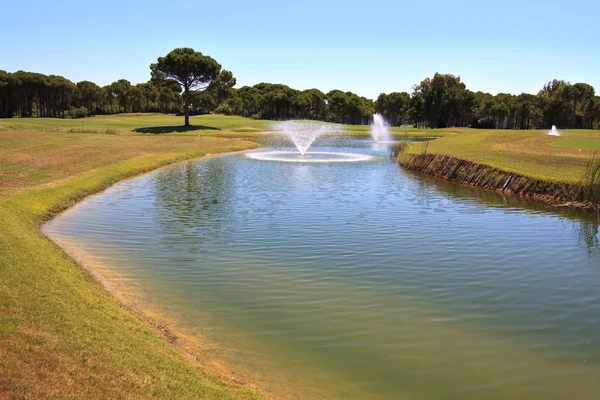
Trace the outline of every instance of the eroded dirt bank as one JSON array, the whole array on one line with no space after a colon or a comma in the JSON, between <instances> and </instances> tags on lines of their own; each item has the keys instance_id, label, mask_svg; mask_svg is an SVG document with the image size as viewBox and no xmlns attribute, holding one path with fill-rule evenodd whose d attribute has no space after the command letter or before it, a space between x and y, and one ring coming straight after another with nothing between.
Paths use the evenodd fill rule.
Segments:
<instances>
[{"instance_id":1,"label":"eroded dirt bank","mask_svg":"<svg viewBox=\"0 0 600 400\"><path fill-rule=\"evenodd\" d=\"M562 182L553 182L527 177L517 174L500 170L496 168L441 154L411 154L403 153L398 156L399 164L407 169L446 179L450 181L501 192L508 194L517 194L536 198L553 203L568 203L575 206L585 206L586 204L583 187L579 184L574 184Z\"/></svg>"}]
</instances>

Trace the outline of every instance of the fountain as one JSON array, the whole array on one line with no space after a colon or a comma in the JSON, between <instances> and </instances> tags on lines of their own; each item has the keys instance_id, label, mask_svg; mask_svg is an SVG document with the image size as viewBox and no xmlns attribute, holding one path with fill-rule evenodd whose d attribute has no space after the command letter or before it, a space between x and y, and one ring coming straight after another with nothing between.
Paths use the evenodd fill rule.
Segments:
<instances>
[{"instance_id":1,"label":"fountain","mask_svg":"<svg viewBox=\"0 0 600 400\"><path fill-rule=\"evenodd\" d=\"M287 121L275 125L276 129L283 132L294 144L302 156L304 156L311 145L318 137L330 130L328 125L311 122Z\"/></svg>"},{"instance_id":2,"label":"fountain","mask_svg":"<svg viewBox=\"0 0 600 400\"><path fill-rule=\"evenodd\" d=\"M555 125L552 125L552 126L551 130L547 132L547 135L554 136L561 136L561 134L559 130L557 129Z\"/></svg>"},{"instance_id":3,"label":"fountain","mask_svg":"<svg viewBox=\"0 0 600 400\"><path fill-rule=\"evenodd\" d=\"M261 151L249 152L245 155L249 158L266 161L294 162L311 163L366 161L373 157L365 154L331 152L307 152L314 141L322 135L333 130L333 125L310 121L286 121L273 124L272 130L282 133L288 139L293 143L298 151ZM335 130L340 129L336 125Z\"/></svg>"},{"instance_id":4,"label":"fountain","mask_svg":"<svg viewBox=\"0 0 600 400\"><path fill-rule=\"evenodd\" d=\"M380 143L389 143L390 141L389 130L389 126L381 114L377 113L373 117L373 122L371 125L371 135L374 141Z\"/></svg>"}]
</instances>

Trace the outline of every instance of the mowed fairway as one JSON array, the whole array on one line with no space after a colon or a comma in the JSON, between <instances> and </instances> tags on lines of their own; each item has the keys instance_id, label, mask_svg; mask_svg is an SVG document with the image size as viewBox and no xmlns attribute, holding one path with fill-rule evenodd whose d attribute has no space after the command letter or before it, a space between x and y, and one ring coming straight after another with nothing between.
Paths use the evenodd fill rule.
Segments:
<instances>
[{"instance_id":1,"label":"mowed fairway","mask_svg":"<svg viewBox=\"0 0 600 400\"><path fill-rule=\"evenodd\" d=\"M151 133L153 128L168 128L158 133L202 131L202 130L229 131L233 132L238 131L263 131L270 121L256 120L235 116L210 115L194 116L190 117L191 128L183 127L183 117L179 116L163 114L115 114L117 115L97 116L79 119L62 119L46 118L0 119L0 130L33 130L56 131L60 125L61 130L78 129L85 129L96 130L101 133L107 128L116 130L121 134L138 130L149 129Z\"/></svg>"},{"instance_id":2,"label":"mowed fairway","mask_svg":"<svg viewBox=\"0 0 600 400\"><path fill-rule=\"evenodd\" d=\"M248 386L226 383L195 363L186 355L167 343L156 330L132 312L122 307L67 255L40 233L39 227L47 218L85 196L98 191L121 179L170 163L214 153L246 149L258 146L255 142L239 139L186 135L147 135L130 133L115 135L69 133L43 129L60 123L62 127L76 122L100 129L110 124L122 131L157 123L160 116L142 117L108 117L81 121L63 120L0 120L4 128L0 128L0 398L169 398L242 399L262 398ZM254 120L220 118L222 133L228 134L227 128L251 126ZM181 123L183 118L165 117L168 123ZM36 130L17 130L21 126Z\"/></svg>"},{"instance_id":3,"label":"mowed fairway","mask_svg":"<svg viewBox=\"0 0 600 400\"><path fill-rule=\"evenodd\" d=\"M529 177L551 181L578 182L583 178L590 155L590 150L600 148L600 131L564 131L560 137L547 135L545 131L482 130L474 130L464 129L461 133L425 143L412 143L407 150L412 153L419 153L424 152L442 154L486 165L506 171L515 173Z\"/></svg>"}]
</instances>

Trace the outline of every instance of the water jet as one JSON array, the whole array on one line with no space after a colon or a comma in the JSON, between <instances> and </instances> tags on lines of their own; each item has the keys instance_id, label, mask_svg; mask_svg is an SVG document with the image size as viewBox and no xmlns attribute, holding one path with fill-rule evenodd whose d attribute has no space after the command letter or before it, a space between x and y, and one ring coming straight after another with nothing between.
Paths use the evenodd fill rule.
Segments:
<instances>
[{"instance_id":1,"label":"water jet","mask_svg":"<svg viewBox=\"0 0 600 400\"><path fill-rule=\"evenodd\" d=\"M330 130L328 125L307 121L299 122L301 121L286 121L284 122L276 123L274 127L276 131L280 131L291 140L301 155L304 156L309 148L316 139L325 133Z\"/></svg>"},{"instance_id":2,"label":"water jet","mask_svg":"<svg viewBox=\"0 0 600 400\"><path fill-rule=\"evenodd\" d=\"M371 135L374 141L380 143L389 143L390 139L389 130L389 125L381 114L377 113L373 117L373 121L371 125Z\"/></svg>"},{"instance_id":3,"label":"water jet","mask_svg":"<svg viewBox=\"0 0 600 400\"><path fill-rule=\"evenodd\" d=\"M555 125L552 125L552 126L551 130L547 132L547 135L554 136L561 136L561 134L560 132Z\"/></svg>"}]
</instances>

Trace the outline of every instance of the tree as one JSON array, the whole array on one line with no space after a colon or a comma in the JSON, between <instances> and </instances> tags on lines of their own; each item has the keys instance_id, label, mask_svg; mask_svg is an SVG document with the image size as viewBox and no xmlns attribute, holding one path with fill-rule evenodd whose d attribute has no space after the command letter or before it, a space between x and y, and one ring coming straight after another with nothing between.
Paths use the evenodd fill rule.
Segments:
<instances>
[{"instance_id":1,"label":"tree","mask_svg":"<svg viewBox=\"0 0 600 400\"><path fill-rule=\"evenodd\" d=\"M234 96L227 100L228 106L228 110L233 113L247 117L262 118L263 114L261 108L263 94L261 92L256 86L251 87L247 86L244 86L237 91L238 96ZM241 100L241 103L237 100Z\"/></svg>"},{"instance_id":2,"label":"tree","mask_svg":"<svg viewBox=\"0 0 600 400\"><path fill-rule=\"evenodd\" d=\"M535 128L540 122L541 110L537 107L536 96L531 94L524 94L519 95L516 100L517 104L516 109L516 124L515 128L522 129L529 129L532 122Z\"/></svg>"},{"instance_id":3,"label":"tree","mask_svg":"<svg viewBox=\"0 0 600 400\"><path fill-rule=\"evenodd\" d=\"M151 81L146 83L139 84L135 85L141 90L143 97L144 103L144 111L146 112L150 111L152 105L157 101L159 94L159 90Z\"/></svg>"},{"instance_id":4,"label":"tree","mask_svg":"<svg viewBox=\"0 0 600 400\"><path fill-rule=\"evenodd\" d=\"M582 119L585 115L585 111L587 107L589 102L594 98L595 92L594 88L590 85L585 83L576 83L571 86L570 91L570 97L573 103L572 114L572 119L571 128L578 128L577 124L578 118ZM578 110L578 104L582 109L583 110Z\"/></svg>"},{"instance_id":5,"label":"tree","mask_svg":"<svg viewBox=\"0 0 600 400\"><path fill-rule=\"evenodd\" d=\"M14 111L12 101L12 90L15 85L15 80L12 74L5 72L7 71L0 70L0 118L5 118L3 117L12 118Z\"/></svg>"},{"instance_id":6,"label":"tree","mask_svg":"<svg viewBox=\"0 0 600 400\"><path fill-rule=\"evenodd\" d=\"M115 98L116 100L116 95L113 90L113 85L111 84L112 85L107 85L101 88L102 96L105 99L106 103L105 112L109 113L113 113L114 111L114 107L113 109Z\"/></svg>"},{"instance_id":7,"label":"tree","mask_svg":"<svg viewBox=\"0 0 600 400\"><path fill-rule=\"evenodd\" d=\"M88 115L92 114L95 108L97 108L98 102L100 101L102 92L100 87L94 83L89 81L81 81L77 83L77 98L80 104L81 105L86 107L88 111Z\"/></svg>"},{"instance_id":8,"label":"tree","mask_svg":"<svg viewBox=\"0 0 600 400\"><path fill-rule=\"evenodd\" d=\"M197 91L190 93L191 101L190 108L193 114L206 114L212 111L217 107L217 103L212 95L206 91Z\"/></svg>"},{"instance_id":9,"label":"tree","mask_svg":"<svg viewBox=\"0 0 600 400\"><path fill-rule=\"evenodd\" d=\"M405 92L393 92L389 94L381 93L375 103L375 110L384 116L387 121L393 126L399 126L408 120L410 108L410 95Z\"/></svg>"},{"instance_id":10,"label":"tree","mask_svg":"<svg viewBox=\"0 0 600 400\"><path fill-rule=\"evenodd\" d=\"M221 65L217 63L214 59L190 48L176 48L169 53L164 57L159 57L156 63L151 64L150 67L154 78L163 79L171 79L177 81L183 89L183 96L185 120L185 126L189 126L189 117L190 91L202 90L206 89L211 82L218 76L221 70Z\"/></svg>"},{"instance_id":11,"label":"tree","mask_svg":"<svg viewBox=\"0 0 600 400\"><path fill-rule=\"evenodd\" d=\"M335 89L327 93L328 108L331 114L330 118L331 122L344 123L344 119L348 104L348 100L346 94L339 90Z\"/></svg>"},{"instance_id":12,"label":"tree","mask_svg":"<svg viewBox=\"0 0 600 400\"><path fill-rule=\"evenodd\" d=\"M129 92L129 98L128 98L131 109L131 112L142 112L144 105L144 95L140 87L136 86L131 86Z\"/></svg>"},{"instance_id":13,"label":"tree","mask_svg":"<svg viewBox=\"0 0 600 400\"><path fill-rule=\"evenodd\" d=\"M216 78L212 80L207 89L214 98L218 106L225 100L233 95L233 87L236 83L236 79L233 75L231 71L226 70L222 70Z\"/></svg>"},{"instance_id":14,"label":"tree","mask_svg":"<svg viewBox=\"0 0 600 400\"><path fill-rule=\"evenodd\" d=\"M553 125L560 127L569 126L570 121L572 121L572 106L573 100L571 86L567 81L553 79L554 80L545 85L542 90L538 93L543 111L543 122L545 127L549 128Z\"/></svg>"},{"instance_id":15,"label":"tree","mask_svg":"<svg viewBox=\"0 0 600 400\"><path fill-rule=\"evenodd\" d=\"M49 107L55 110L57 117L60 112L60 117L65 118L65 110L69 110L71 101L76 93L77 87L73 82L61 76L49 75L47 80L50 82L49 93L50 91Z\"/></svg>"},{"instance_id":16,"label":"tree","mask_svg":"<svg viewBox=\"0 0 600 400\"><path fill-rule=\"evenodd\" d=\"M326 95L318 89L313 88L303 91L303 92L309 101L310 105L309 104L308 118L311 119L324 120L326 117L327 104L326 99Z\"/></svg>"},{"instance_id":17,"label":"tree","mask_svg":"<svg viewBox=\"0 0 600 400\"><path fill-rule=\"evenodd\" d=\"M119 106L122 107L124 113L131 112L132 98L132 85L127 79L121 79L110 84L111 92L117 100Z\"/></svg>"}]
</instances>

